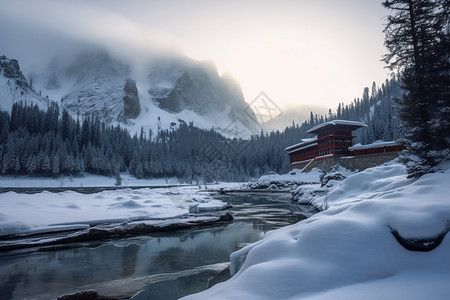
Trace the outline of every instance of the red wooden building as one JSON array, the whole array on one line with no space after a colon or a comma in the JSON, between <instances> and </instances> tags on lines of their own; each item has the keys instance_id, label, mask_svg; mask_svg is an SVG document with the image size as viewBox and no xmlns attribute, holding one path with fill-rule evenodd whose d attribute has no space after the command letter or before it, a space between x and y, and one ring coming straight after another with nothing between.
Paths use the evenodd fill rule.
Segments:
<instances>
[{"instance_id":1,"label":"red wooden building","mask_svg":"<svg viewBox=\"0 0 450 300\"><path fill-rule=\"evenodd\" d=\"M300 143L290 146L285 149L290 156L290 168L303 168L313 161L333 157L353 156L379 153L400 151L403 150L402 146L394 142L375 143L370 145L366 145L352 146L352 141L355 136L352 135L352 131L367 126L360 122L343 120L335 120L323 123L316 126L306 132L316 134L315 138L303 139Z\"/></svg>"},{"instance_id":2,"label":"red wooden building","mask_svg":"<svg viewBox=\"0 0 450 300\"><path fill-rule=\"evenodd\" d=\"M350 151L348 148L352 146L352 139L355 137L351 134L353 130L367 126L360 122L341 120L335 120L320 124L308 130L307 133L312 133L317 135L313 138L307 139L303 139L301 143L290 146L285 149L290 156L290 166L291 168L304 165L315 159L337 156L344 156L351 155Z\"/></svg>"}]
</instances>

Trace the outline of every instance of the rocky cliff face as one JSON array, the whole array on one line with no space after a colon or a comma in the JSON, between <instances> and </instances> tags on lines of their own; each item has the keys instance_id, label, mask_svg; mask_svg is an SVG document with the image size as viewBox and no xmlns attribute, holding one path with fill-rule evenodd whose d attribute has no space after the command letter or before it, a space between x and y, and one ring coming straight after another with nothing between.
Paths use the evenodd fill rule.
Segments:
<instances>
[{"instance_id":1,"label":"rocky cliff face","mask_svg":"<svg viewBox=\"0 0 450 300\"><path fill-rule=\"evenodd\" d=\"M220 77L214 65L209 63L203 63L195 62L186 58L168 61L160 60L151 67L148 79L150 86L148 92L160 108L173 113L177 113L187 110L193 111L200 116L214 116L218 122L214 125L226 130L228 126L238 121L243 129L253 131L253 133L258 133L258 124L252 110L248 108L241 90L239 84L230 77L224 76Z\"/></svg>"},{"instance_id":2,"label":"rocky cliff face","mask_svg":"<svg viewBox=\"0 0 450 300\"><path fill-rule=\"evenodd\" d=\"M141 112L141 108L139 102L138 90L135 81L131 79L127 79L125 84L124 89L125 94L123 98L124 104L124 116L128 118L136 118L140 113Z\"/></svg>"},{"instance_id":3,"label":"rocky cliff face","mask_svg":"<svg viewBox=\"0 0 450 300\"><path fill-rule=\"evenodd\" d=\"M97 115L100 120L108 124L115 122L126 122L127 119L137 117L140 111L138 94L135 83L129 78L130 74L129 67L114 59L104 52L81 54L75 61L75 62L58 74L57 78L63 78L61 81L65 83L60 89L67 89L67 93L65 93L61 100L61 105L74 115L77 114L86 114Z\"/></svg>"},{"instance_id":4,"label":"rocky cliff face","mask_svg":"<svg viewBox=\"0 0 450 300\"><path fill-rule=\"evenodd\" d=\"M31 105L37 105L41 108L46 107L48 101L36 92L32 88L21 71L18 61L15 59L11 59L3 55L0 58L0 109L3 110L10 111L13 103L16 102L22 102Z\"/></svg>"},{"instance_id":5,"label":"rocky cliff face","mask_svg":"<svg viewBox=\"0 0 450 300\"><path fill-rule=\"evenodd\" d=\"M162 61L154 69L150 71L149 80L152 86L149 90L149 94L154 97L159 106L164 109L171 112L180 112L186 109L191 110L200 115L205 115L214 112L222 112L225 108L230 99L226 92L225 86L220 81L217 73L210 72L201 64L195 65L187 61L169 62Z\"/></svg>"},{"instance_id":6,"label":"rocky cliff face","mask_svg":"<svg viewBox=\"0 0 450 300\"><path fill-rule=\"evenodd\" d=\"M4 56L0 56L0 66L2 70L3 75L7 78L16 80L16 84L20 86L24 85L28 87L28 84L20 69L19 62L15 59L10 59L3 55Z\"/></svg>"}]
</instances>

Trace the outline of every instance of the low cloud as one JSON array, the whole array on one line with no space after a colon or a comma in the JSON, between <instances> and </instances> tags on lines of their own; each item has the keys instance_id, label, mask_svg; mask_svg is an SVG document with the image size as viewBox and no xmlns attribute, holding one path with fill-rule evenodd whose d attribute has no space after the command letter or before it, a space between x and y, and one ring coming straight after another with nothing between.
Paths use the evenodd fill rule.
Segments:
<instances>
[{"instance_id":1,"label":"low cloud","mask_svg":"<svg viewBox=\"0 0 450 300\"><path fill-rule=\"evenodd\" d=\"M4 2L0 11L0 53L19 58L26 63L33 63L37 60L49 60L56 56L73 58L73 54L96 46L103 48L121 58L135 63L149 58L155 55L170 52L181 52L180 47L172 36L162 30L137 23L114 11L108 9L106 4L102 7L83 1L70 2L66 1L16 1Z\"/></svg>"}]
</instances>

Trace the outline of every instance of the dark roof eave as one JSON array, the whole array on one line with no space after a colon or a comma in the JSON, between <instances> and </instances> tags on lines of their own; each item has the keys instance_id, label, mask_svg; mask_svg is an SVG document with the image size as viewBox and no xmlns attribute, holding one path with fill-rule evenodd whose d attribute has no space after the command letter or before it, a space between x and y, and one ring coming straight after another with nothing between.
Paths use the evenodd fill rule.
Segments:
<instances>
[{"instance_id":1,"label":"dark roof eave","mask_svg":"<svg viewBox=\"0 0 450 300\"><path fill-rule=\"evenodd\" d=\"M315 126L307 131L307 133L318 133L318 130L324 129L324 128L338 125L339 126L345 126L355 128L351 130L354 130L358 128L364 127L368 126L360 122L354 121L338 120L334 120L332 121L326 122Z\"/></svg>"}]
</instances>

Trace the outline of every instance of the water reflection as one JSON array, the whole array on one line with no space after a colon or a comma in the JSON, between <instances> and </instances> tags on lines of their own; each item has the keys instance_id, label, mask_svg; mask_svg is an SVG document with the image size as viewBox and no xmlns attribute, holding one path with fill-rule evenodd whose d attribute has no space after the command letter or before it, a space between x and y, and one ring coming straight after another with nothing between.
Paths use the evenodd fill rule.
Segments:
<instances>
[{"instance_id":1,"label":"water reflection","mask_svg":"<svg viewBox=\"0 0 450 300\"><path fill-rule=\"evenodd\" d=\"M139 250L139 246L134 244L133 244L127 247L127 251L123 251L122 256L122 275L125 276L129 276L135 273L136 270L137 256Z\"/></svg>"},{"instance_id":2,"label":"water reflection","mask_svg":"<svg viewBox=\"0 0 450 300\"><path fill-rule=\"evenodd\" d=\"M86 288L99 288L107 282L118 281L106 289L111 295L135 288L134 292L145 287L146 291L137 296L136 299L147 299L146 293L151 291L152 299L172 299L165 291L176 289L175 298L204 289L211 272L205 271L186 278L181 278L159 282L155 279L154 283L143 286L126 284L130 280L162 274L174 273L216 263L229 261L229 255L242 244L254 242L262 238L267 231L296 222L305 217L301 215L294 215L289 207L290 203L285 201L271 201L262 196L243 195L242 197L235 196L228 199L234 206L233 210L236 220L232 223L217 227L211 226L194 229L160 233L107 242L99 247L95 246L49 252L24 253L11 255L7 253L0 254L0 299L22 299L41 295L42 299L50 299L62 294L73 292Z\"/></svg>"}]
</instances>

